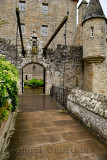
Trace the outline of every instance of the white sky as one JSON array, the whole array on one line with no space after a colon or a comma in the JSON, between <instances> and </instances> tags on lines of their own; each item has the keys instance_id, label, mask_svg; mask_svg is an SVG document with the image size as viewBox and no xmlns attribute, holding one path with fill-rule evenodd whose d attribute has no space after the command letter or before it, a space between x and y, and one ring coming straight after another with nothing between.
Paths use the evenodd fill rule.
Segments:
<instances>
[{"instance_id":1,"label":"white sky","mask_svg":"<svg viewBox=\"0 0 107 160\"><path fill-rule=\"evenodd\" d=\"M101 4L106 17L107 19L107 0L99 0ZM79 0L78 5L80 4L82 0ZM89 0L86 1L89 2Z\"/></svg>"}]
</instances>

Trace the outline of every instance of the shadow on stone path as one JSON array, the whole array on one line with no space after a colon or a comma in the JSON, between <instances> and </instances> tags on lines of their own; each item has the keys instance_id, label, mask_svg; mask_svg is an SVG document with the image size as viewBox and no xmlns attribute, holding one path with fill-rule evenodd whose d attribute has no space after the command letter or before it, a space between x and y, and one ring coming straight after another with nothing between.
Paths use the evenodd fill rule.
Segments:
<instances>
[{"instance_id":1,"label":"shadow on stone path","mask_svg":"<svg viewBox=\"0 0 107 160\"><path fill-rule=\"evenodd\" d=\"M37 95L31 94L33 95L24 94L24 95L19 97L19 112L16 118L15 131L13 135L10 140L10 144L8 147L7 152L9 152L9 156L8 160L107 160L107 148L98 141L97 140L85 127L80 124L80 122L72 118L69 114L67 110L66 110L56 102L49 96L41 95Z\"/></svg>"}]
</instances>

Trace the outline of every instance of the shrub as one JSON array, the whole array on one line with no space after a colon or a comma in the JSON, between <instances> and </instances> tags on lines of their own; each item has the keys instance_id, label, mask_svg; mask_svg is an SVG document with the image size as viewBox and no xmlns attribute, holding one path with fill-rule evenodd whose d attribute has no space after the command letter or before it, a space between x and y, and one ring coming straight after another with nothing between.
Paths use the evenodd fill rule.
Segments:
<instances>
[{"instance_id":1,"label":"shrub","mask_svg":"<svg viewBox=\"0 0 107 160\"><path fill-rule=\"evenodd\" d=\"M29 81L29 86L33 88L42 87L43 87L44 83L43 80L39 80L35 78L33 78L33 79Z\"/></svg>"},{"instance_id":2,"label":"shrub","mask_svg":"<svg viewBox=\"0 0 107 160\"><path fill-rule=\"evenodd\" d=\"M0 108L4 107L6 104L6 103L9 99L10 97L11 101L11 111L14 111L16 108L18 100L17 97L17 93L18 89L17 86L18 76L18 72L15 66L13 66L10 62L5 60L5 58L0 57ZM1 116L3 120L4 114L6 118L7 116L8 111L5 109L4 109Z\"/></svg>"}]
</instances>

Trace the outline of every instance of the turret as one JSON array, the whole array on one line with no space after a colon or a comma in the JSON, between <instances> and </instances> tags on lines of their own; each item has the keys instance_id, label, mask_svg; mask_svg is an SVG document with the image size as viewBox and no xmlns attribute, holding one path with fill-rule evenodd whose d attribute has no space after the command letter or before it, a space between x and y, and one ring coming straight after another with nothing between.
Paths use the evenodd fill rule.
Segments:
<instances>
[{"instance_id":1,"label":"turret","mask_svg":"<svg viewBox=\"0 0 107 160\"><path fill-rule=\"evenodd\" d=\"M90 0L85 17L83 21L83 52L83 58L87 60L86 61L94 60L98 61L102 61L105 57L105 53L106 37L106 18L103 11L100 3L99 0Z\"/></svg>"},{"instance_id":2,"label":"turret","mask_svg":"<svg viewBox=\"0 0 107 160\"><path fill-rule=\"evenodd\" d=\"M105 89L104 83L104 76L106 69L104 69L104 65L106 56L106 51L105 53L106 47L106 18L103 11L100 3L99 0L90 0L82 25L83 25L83 50L84 68L84 90L89 91L95 93L104 94L106 93Z\"/></svg>"}]
</instances>

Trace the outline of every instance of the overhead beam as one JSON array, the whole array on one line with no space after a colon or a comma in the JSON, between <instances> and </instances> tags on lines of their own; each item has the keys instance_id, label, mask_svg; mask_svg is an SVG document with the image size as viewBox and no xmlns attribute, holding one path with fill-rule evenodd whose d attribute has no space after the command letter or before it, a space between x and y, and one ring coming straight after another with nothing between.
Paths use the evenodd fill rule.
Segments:
<instances>
[{"instance_id":1,"label":"overhead beam","mask_svg":"<svg viewBox=\"0 0 107 160\"><path fill-rule=\"evenodd\" d=\"M61 29L68 19L68 16L65 16L64 18L55 31L47 43L43 49L43 53L46 58L46 51L48 47L52 41L56 36Z\"/></svg>"},{"instance_id":2,"label":"overhead beam","mask_svg":"<svg viewBox=\"0 0 107 160\"><path fill-rule=\"evenodd\" d=\"M22 54L25 55L25 51L24 46L22 33L21 26L20 15L19 8L16 8L17 21L19 29L20 36L22 49Z\"/></svg>"}]
</instances>

